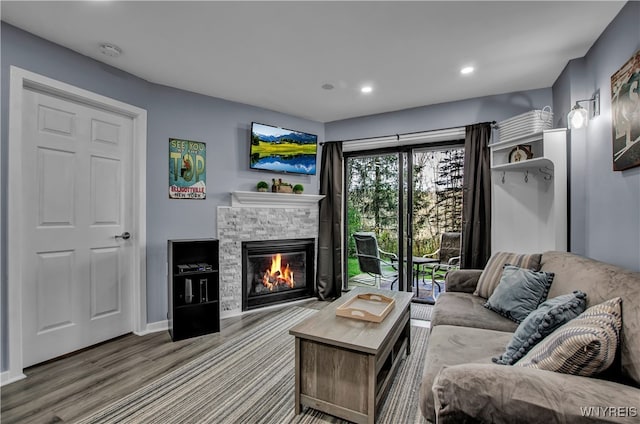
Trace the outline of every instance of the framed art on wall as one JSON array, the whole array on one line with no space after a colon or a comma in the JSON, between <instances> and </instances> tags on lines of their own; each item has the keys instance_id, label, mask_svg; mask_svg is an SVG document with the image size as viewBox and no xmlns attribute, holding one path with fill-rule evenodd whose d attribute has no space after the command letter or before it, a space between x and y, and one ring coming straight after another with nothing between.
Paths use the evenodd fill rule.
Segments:
<instances>
[{"instance_id":1,"label":"framed art on wall","mask_svg":"<svg viewBox=\"0 0 640 424\"><path fill-rule=\"evenodd\" d=\"M201 142L186 140L175 139L171 138L169 141L169 198L174 199L206 199L206 169L205 165L206 155L206 144Z\"/></svg>"},{"instance_id":2,"label":"framed art on wall","mask_svg":"<svg viewBox=\"0 0 640 424\"><path fill-rule=\"evenodd\" d=\"M613 145L613 171L620 171L640 165L640 49L616 72L611 77L611 102Z\"/></svg>"}]
</instances>

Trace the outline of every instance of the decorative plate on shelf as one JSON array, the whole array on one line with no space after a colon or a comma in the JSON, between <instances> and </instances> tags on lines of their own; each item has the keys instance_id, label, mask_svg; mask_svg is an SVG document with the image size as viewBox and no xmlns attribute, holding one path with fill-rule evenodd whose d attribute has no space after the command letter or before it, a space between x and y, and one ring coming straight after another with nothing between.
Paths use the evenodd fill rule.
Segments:
<instances>
[{"instance_id":1,"label":"decorative plate on shelf","mask_svg":"<svg viewBox=\"0 0 640 424\"><path fill-rule=\"evenodd\" d=\"M518 145L511 150L509 154L509 163L519 162L530 159L534 156L533 155L530 145Z\"/></svg>"}]
</instances>

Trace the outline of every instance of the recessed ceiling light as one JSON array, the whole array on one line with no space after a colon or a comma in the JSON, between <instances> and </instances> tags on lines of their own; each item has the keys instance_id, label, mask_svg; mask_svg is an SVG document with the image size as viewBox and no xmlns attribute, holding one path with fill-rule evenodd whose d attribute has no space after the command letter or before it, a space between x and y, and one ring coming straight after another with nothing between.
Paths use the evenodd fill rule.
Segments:
<instances>
[{"instance_id":1,"label":"recessed ceiling light","mask_svg":"<svg viewBox=\"0 0 640 424\"><path fill-rule=\"evenodd\" d=\"M463 67L460 71L460 73L464 75L464 74L468 74L473 73L474 69L474 67L472 66L465 66L467 67Z\"/></svg>"},{"instance_id":2,"label":"recessed ceiling light","mask_svg":"<svg viewBox=\"0 0 640 424\"><path fill-rule=\"evenodd\" d=\"M372 86L364 86L361 88L361 92L367 94L367 93L371 93L373 90Z\"/></svg>"}]
</instances>

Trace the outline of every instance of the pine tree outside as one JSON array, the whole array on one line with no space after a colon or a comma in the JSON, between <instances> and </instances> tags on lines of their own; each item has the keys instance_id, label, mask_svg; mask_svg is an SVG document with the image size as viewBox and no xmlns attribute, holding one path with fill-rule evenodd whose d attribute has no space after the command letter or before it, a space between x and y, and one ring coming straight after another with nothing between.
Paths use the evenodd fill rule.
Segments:
<instances>
[{"instance_id":1,"label":"pine tree outside","mask_svg":"<svg viewBox=\"0 0 640 424\"><path fill-rule=\"evenodd\" d=\"M421 256L433 252L439 248L440 236L443 231L461 231L462 219L462 193L464 149L460 147L441 150L429 150L413 152L413 256ZM347 185L348 255L348 280L360 273L352 233L360 231L375 232L381 250L398 253L398 154L372 156L348 158L346 181Z\"/></svg>"}]
</instances>

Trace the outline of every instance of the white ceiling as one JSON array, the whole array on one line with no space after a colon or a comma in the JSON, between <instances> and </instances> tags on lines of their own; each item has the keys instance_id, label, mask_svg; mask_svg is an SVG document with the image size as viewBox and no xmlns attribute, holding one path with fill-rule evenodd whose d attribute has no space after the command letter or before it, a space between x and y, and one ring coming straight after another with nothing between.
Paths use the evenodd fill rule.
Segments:
<instances>
[{"instance_id":1,"label":"white ceiling","mask_svg":"<svg viewBox=\"0 0 640 424\"><path fill-rule=\"evenodd\" d=\"M583 56L626 2L615 1L508 1L408 1L350 1L221 2L217 1L130 1L20 2L2 0L1 5L2 20L15 26L152 82L273 110L323 122L469 98L552 86L569 60ZM113 58L100 54L98 46L105 42L116 44L124 51L120 57ZM461 67L469 64L476 66L475 74L464 76L459 73ZM369 94L362 94L359 87L369 83L375 90ZM320 87L327 83L334 85L334 90L325 90Z\"/></svg>"}]
</instances>

